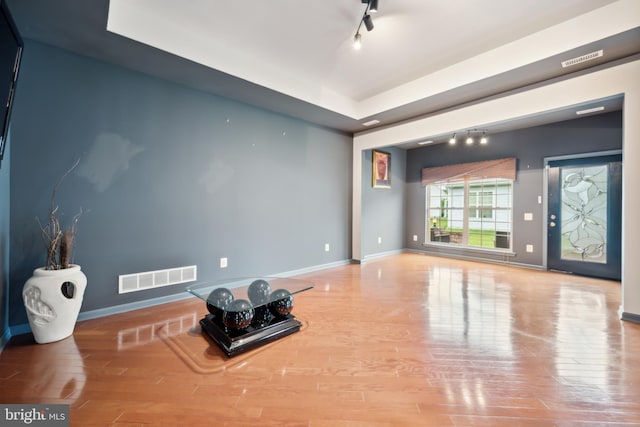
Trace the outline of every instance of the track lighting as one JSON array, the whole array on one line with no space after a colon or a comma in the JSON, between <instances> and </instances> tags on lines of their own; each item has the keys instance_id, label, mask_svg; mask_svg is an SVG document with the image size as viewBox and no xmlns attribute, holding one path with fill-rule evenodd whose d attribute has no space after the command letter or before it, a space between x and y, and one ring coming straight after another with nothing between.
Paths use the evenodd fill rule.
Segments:
<instances>
[{"instance_id":1,"label":"track lighting","mask_svg":"<svg viewBox=\"0 0 640 427\"><path fill-rule=\"evenodd\" d=\"M466 144L469 145L473 144L473 139L470 134L470 131L467 131L467 133Z\"/></svg>"},{"instance_id":2,"label":"track lighting","mask_svg":"<svg viewBox=\"0 0 640 427\"><path fill-rule=\"evenodd\" d=\"M488 139L487 135L489 130L483 129L480 130L476 129L471 129L463 131L466 132L466 137L465 141L466 145L473 145L475 141L473 136L476 132L481 134L479 141L480 144L485 145L488 143ZM449 140L449 145L455 145L457 141L456 138L457 133L453 133L453 134Z\"/></svg>"},{"instance_id":3,"label":"track lighting","mask_svg":"<svg viewBox=\"0 0 640 427\"><path fill-rule=\"evenodd\" d=\"M377 12L378 8L378 0L362 0L362 3L367 5L357 28L356 33L354 37L354 49L360 49L361 45L361 40L360 29L363 23L368 31L372 31L374 29L374 25L370 14L368 13L373 13Z\"/></svg>"},{"instance_id":4,"label":"track lighting","mask_svg":"<svg viewBox=\"0 0 640 427\"><path fill-rule=\"evenodd\" d=\"M361 47L361 37L360 33L356 33L356 34L354 37L354 49L359 50Z\"/></svg>"},{"instance_id":5,"label":"track lighting","mask_svg":"<svg viewBox=\"0 0 640 427\"><path fill-rule=\"evenodd\" d=\"M373 22L370 15L368 14L364 16L363 21L367 30L368 31L369 31L373 30L374 26Z\"/></svg>"}]
</instances>

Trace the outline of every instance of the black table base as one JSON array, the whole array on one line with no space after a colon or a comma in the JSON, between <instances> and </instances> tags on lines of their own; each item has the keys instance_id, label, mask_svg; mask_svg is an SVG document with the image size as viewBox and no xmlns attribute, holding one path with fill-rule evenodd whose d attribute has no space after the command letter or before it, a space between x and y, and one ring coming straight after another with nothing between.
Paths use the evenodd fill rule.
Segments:
<instances>
[{"instance_id":1,"label":"black table base","mask_svg":"<svg viewBox=\"0 0 640 427\"><path fill-rule=\"evenodd\" d=\"M284 317L276 317L270 320L267 324L258 326L250 326L241 330L234 330L226 328L219 320L209 313L200 322L203 332L213 340L228 357L232 357L271 342L299 331L302 325L294 316L290 314Z\"/></svg>"}]
</instances>

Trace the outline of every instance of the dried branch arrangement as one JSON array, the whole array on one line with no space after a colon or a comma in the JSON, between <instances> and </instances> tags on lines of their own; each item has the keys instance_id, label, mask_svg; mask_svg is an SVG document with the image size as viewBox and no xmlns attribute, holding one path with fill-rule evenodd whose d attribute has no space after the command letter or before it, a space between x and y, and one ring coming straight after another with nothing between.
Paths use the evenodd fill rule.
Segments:
<instances>
[{"instance_id":1,"label":"dried branch arrangement","mask_svg":"<svg viewBox=\"0 0 640 427\"><path fill-rule=\"evenodd\" d=\"M36 219L41 229L41 234L47 250L46 270L57 270L69 268L72 262L72 253L77 227L78 221L83 212L82 208L72 219L71 227L63 229L57 215L59 207L56 205L55 200L57 191L64 178L68 175L78 166L80 159L78 159L71 168L64 173L58 181L55 186L52 193L51 204L47 224L43 225L38 217Z\"/></svg>"}]
</instances>

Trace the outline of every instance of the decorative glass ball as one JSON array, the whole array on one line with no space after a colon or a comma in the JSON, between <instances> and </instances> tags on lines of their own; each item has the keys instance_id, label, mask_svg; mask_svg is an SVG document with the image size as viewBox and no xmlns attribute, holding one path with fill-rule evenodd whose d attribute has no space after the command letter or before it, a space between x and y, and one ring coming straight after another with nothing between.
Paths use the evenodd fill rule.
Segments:
<instances>
[{"instance_id":1,"label":"decorative glass ball","mask_svg":"<svg viewBox=\"0 0 640 427\"><path fill-rule=\"evenodd\" d=\"M272 316L269 310L268 305L264 304L266 305L261 305L254 308L255 313L251 324L254 328L258 329L266 326L271 322Z\"/></svg>"},{"instance_id":2,"label":"decorative glass ball","mask_svg":"<svg viewBox=\"0 0 640 427\"><path fill-rule=\"evenodd\" d=\"M268 303L269 299L269 294L271 290L270 284L267 281L260 279L254 281L250 284L247 292L250 302L255 306Z\"/></svg>"},{"instance_id":3,"label":"decorative glass ball","mask_svg":"<svg viewBox=\"0 0 640 427\"><path fill-rule=\"evenodd\" d=\"M278 289L271 293L269 300L269 308L272 313L276 316L284 317L288 315L291 311L293 307L294 303L293 295L289 291L285 289Z\"/></svg>"},{"instance_id":4,"label":"decorative glass ball","mask_svg":"<svg viewBox=\"0 0 640 427\"><path fill-rule=\"evenodd\" d=\"M252 305L249 301L243 299L239 299L231 302L226 308L222 318L224 326L230 329L243 329L249 326L254 316L254 309Z\"/></svg>"},{"instance_id":5,"label":"decorative glass ball","mask_svg":"<svg viewBox=\"0 0 640 427\"><path fill-rule=\"evenodd\" d=\"M206 305L209 312L214 316L219 319L221 319L224 311L229 304L234 300L234 297L230 290L226 288L215 288L209 295L206 301Z\"/></svg>"}]
</instances>

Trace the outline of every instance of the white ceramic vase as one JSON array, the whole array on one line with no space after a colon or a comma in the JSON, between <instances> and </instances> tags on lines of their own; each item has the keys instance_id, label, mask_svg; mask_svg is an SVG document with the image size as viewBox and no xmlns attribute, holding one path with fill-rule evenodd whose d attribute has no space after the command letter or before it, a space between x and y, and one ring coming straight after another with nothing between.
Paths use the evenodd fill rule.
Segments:
<instances>
[{"instance_id":1,"label":"white ceramic vase","mask_svg":"<svg viewBox=\"0 0 640 427\"><path fill-rule=\"evenodd\" d=\"M58 270L48 270L44 267L34 270L32 277L28 279L23 288L23 299L32 332L37 343L43 344L58 341L68 337L73 333L82 302L87 282L86 278L79 265L73 265L69 268Z\"/></svg>"}]
</instances>

